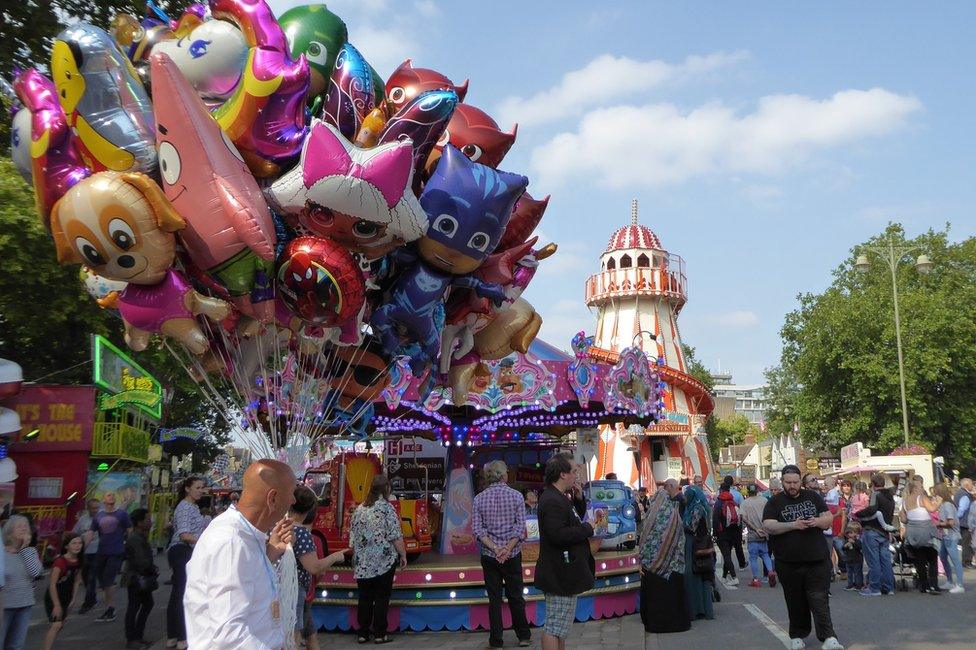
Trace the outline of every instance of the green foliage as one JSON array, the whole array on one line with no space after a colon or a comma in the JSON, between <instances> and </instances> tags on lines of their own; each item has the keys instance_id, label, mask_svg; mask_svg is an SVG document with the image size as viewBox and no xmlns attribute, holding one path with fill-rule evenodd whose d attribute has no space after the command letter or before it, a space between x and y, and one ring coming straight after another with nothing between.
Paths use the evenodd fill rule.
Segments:
<instances>
[{"instance_id":1,"label":"green foliage","mask_svg":"<svg viewBox=\"0 0 976 650\"><path fill-rule=\"evenodd\" d=\"M735 413L730 416L723 418L709 417L705 427L709 443L709 447L714 458L718 457L719 448L726 446L743 444L747 435L751 434L758 439L760 432L758 426L750 421L744 414Z\"/></svg>"},{"instance_id":2,"label":"green foliage","mask_svg":"<svg viewBox=\"0 0 976 650\"><path fill-rule=\"evenodd\" d=\"M886 261L871 255L872 268L862 275L852 267L861 247L853 248L849 257L835 270L833 284L821 294L800 294L799 308L787 315L782 332L783 348L780 368L772 372L778 386L771 393L772 409L782 421L797 420L805 442L835 449L858 440L884 454L903 443L891 276ZM897 266L897 274L911 442L925 445L946 458L950 466L968 468L975 464L976 436L976 237L951 243L948 229L928 232L907 241L900 225L890 225L883 234L865 244L887 246L887 237L897 245L918 247ZM922 276L910 262L923 252L936 264L931 274Z\"/></svg>"},{"instance_id":3,"label":"green foliage","mask_svg":"<svg viewBox=\"0 0 976 650\"><path fill-rule=\"evenodd\" d=\"M780 365L767 369L764 374L767 384L765 395L765 407L764 415L766 426L765 436L778 436L792 432L796 421L796 397L799 390L795 375L791 372L793 368Z\"/></svg>"},{"instance_id":4,"label":"green foliage","mask_svg":"<svg viewBox=\"0 0 976 650\"><path fill-rule=\"evenodd\" d=\"M696 357L696 349L683 342L681 345L687 373L705 385L710 394L714 387L714 379L703 363Z\"/></svg>"},{"instance_id":5,"label":"green foliage","mask_svg":"<svg viewBox=\"0 0 976 650\"><path fill-rule=\"evenodd\" d=\"M0 357L17 361L23 368L26 381L51 375L47 381L64 384L91 383L90 336L96 333L104 335L123 347L121 320L100 309L85 291L79 277L79 267L58 265L52 241L37 217L32 191L20 177L9 159L0 158ZM182 367L165 349L153 348L133 356L172 391L172 398L165 412L165 427L188 426L211 432L211 436L194 449L195 454L216 456L218 444L226 444L229 424L200 397L195 384Z\"/></svg>"}]
</instances>

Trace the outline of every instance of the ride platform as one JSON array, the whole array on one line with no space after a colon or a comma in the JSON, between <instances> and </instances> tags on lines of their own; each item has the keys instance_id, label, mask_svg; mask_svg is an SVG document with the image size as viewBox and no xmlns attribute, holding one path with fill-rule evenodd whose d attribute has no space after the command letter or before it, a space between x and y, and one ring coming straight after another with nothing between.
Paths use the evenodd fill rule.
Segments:
<instances>
[{"instance_id":1,"label":"ride platform","mask_svg":"<svg viewBox=\"0 0 976 650\"><path fill-rule=\"evenodd\" d=\"M404 631L489 629L488 600L479 555L441 555L430 553L423 555L395 575L388 617L389 629ZM576 621L617 617L637 612L640 577L636 551L601 551L595 555L596 581L593 589L579 596L576 612ZM352 567L332 567L320 580L313 606L313 618L319 629L348 631L357 628L356 617L358 590ZM526 614L530 624L541 626L545 620L544 594L534 586L535 562L523 559L523 574ZM505 628L512 626L507 606L502 608Z\"/></svg>"}]
</instances>

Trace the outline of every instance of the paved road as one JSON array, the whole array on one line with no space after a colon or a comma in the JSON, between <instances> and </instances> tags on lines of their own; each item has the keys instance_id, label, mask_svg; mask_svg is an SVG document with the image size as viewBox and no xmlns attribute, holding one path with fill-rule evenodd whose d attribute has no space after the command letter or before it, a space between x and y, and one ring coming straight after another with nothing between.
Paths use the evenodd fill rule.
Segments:
<instances>
[{"instance_id":1,"label":"paved road","mask_svg":"<svg viewBox=\"0 0 976 650\"><path fill-rule=\"evenodd\" d=\"M837 582L833 588L832 609L835 628L841 641L854 650L972 650L976 634L973 612L976 608L976 570L969 570L966 576L967 593L959 595L928 596L911 592L883 598L864 598L852 592L844 592ZM787 616L781 589L765 587L759 589L742 586L737 589L720 588L724 600L715 606L716 620L695 622L690 632L670 635L645 635L637 615L575 625L567 646L574 649L602 649L689 650L727 648L738 650L779 650L785 647ZM123 621L125 595L121 593L119 619L111 623L94 623L94 618L103 611L99 606L88 615L70 617L56 647L83 650L114 650L124 647ZM488 642L485 631L402 634L390 647L399 648L461 649L484 648ZM153 648L163 649L165 610L169 587L160 586L147 631L147 638L158 641ZM35 608L27 645L29 649L40 648L46 626L41 605ZM354 635L322 633L319 640L323 648L359 647ZM506 632L506 642L514 647L514 634ZM807 647L819 648L819 643L811 637ZM533 629L536 648L541 631Z\"/></svg>"}]
</instances>

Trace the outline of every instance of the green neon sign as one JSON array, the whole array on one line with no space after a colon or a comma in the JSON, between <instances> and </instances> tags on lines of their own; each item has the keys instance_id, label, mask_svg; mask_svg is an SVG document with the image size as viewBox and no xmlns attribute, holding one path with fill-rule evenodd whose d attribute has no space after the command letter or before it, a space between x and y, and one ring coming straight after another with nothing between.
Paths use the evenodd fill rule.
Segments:
<instances>
[{"instance_id":1,"label":"green neon sign","mask_svg":"<svg viewBox=\"0 0 976 650\"><path fill-rule=\"evenodd\" d=\"M163 393L161 383L134 360L102 336L94 335L92 344L93 364L93 383L105 393L101 401L102 411L130 405L156 420L160 420L162 413L162 401Z\"/></svg>"}]
</instances>

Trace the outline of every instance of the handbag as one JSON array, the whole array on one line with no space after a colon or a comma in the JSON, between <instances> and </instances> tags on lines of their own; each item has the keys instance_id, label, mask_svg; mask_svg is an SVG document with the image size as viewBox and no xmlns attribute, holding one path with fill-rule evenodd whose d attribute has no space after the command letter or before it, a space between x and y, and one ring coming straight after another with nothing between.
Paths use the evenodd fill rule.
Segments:
<instances>
[{"instance_id":1,"label":"handbag","mask_svg":"<svg viewBox=\"0 0 976 650\"><path fill-rule=\"evenodd\" d=\"M159 586L157 576L155 575L138 575L136 578L136 582L139 590L145 592L151 592L157 590Z\"/></svg>"},{"instance_id":2,"label":"handbag","mask_svg":"<svg viewBox=\"0 0 976 650\"><path fill-rule=\"evenodd\" d=\"M696 534L693 541L693 551L692 570L695 575L710 575L714 572L715 564L715 551L711 536L704 531L705 534Z\"/></svg>"}]
</instances>

